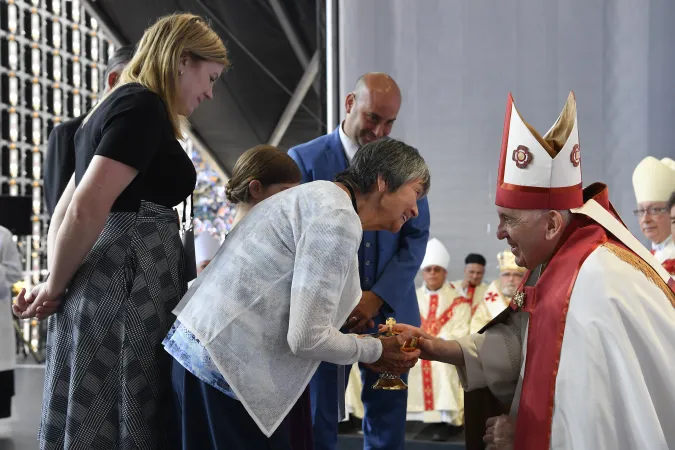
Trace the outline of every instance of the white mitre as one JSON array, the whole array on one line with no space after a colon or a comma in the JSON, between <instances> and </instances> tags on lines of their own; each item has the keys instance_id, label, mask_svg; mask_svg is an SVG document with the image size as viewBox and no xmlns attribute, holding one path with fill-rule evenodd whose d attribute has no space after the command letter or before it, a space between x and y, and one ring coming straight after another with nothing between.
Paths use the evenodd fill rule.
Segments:
<instances>
[{"instance_id":1,"label":"white mitre","mask_svg":"<svg viewBox=\"0 0 675 450\"><path fill-rule=\"evenodd\" d=\"M428 241L425 256L421 265L420 270L424 270L426 267L433 266L438 266L444 268L447 272L450 261L450 256L445 246L437 238L433 238Z\"/></svg>"},{"instance_id":2,"label":"white mitre","mask_svg":"<svg viewBox=\"0 0 675 450\"><path fill-rule=\"evenodd\" d=\"M664 158L659 160L649 155L641 161L634 170L632 179L637 203L650 202L667 202L672 193L675 192L675 161L669 158Z\"/></svg>"},{"instance_id":3,"label":"white mitre","mask_svg":"<svg viewBox=\"0 0 675 450\"><path fill-rule=\"evenodd\" d=\"M204 231L195 238L195 259L197 264L198 264L204 261L209 261L213 259L221 245L220 241L206 231Z\"/></svg>"},{"instance_id":4,"label":"white mitre","mask_svg":"<svg viewBox=\"0 0 675 450\"><path fill-rule=\"evenodd\" d=\"M507 106L498 174L495 204L502 207L516 209L541 209L564 210L583 206L583 199L581 169L581 157L577 121L577 110L574 94L570 92L566 103L558 119L548 132L542 136L535 129L525 122L516 108L511 94L508 95Z\"/></svg>"}]
</instances>

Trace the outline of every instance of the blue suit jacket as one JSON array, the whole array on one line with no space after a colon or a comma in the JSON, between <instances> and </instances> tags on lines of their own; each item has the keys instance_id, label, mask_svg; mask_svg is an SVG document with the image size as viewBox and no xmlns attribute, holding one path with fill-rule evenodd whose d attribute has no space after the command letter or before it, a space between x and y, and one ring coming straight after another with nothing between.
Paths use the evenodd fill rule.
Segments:
<instances>
[{"instance_id":1,"label":"blue suit jacket","mask_svg":"<svg viewBox=\"0 0 675 450\"><path fill-rule=\"evenodd\" d=\"M374 318L376 323L383 323L387 317L394 316L397 321L419 326L420 322L420 314L414 286L414 279L424 257L429 234L430 217L427 198L418 201L419 216L406 222L400 231L396 234L386 231L365 231L359 251L359 267L362 291L371 290L385 301L378 316ZM292 148L288 153L297 163L302 174L303 183L318 180L334 181L336 175L346 169L348 163L340 140L338 127L333 132Z\"/></svg>"}]
</instances>

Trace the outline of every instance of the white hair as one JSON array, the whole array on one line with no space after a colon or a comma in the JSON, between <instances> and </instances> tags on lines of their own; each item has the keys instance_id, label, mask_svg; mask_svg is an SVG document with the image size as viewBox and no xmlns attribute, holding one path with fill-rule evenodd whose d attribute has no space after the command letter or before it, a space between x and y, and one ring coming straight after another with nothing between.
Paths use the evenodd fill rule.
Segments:
<instances>
[{"instance_id":1,"label":"white hair","mask_svg":"<svg viewBox=\"0 0 675 450\"><path fill-rule=\"evenodd\" d=\"M572 212L569 210L555 210L563 217L563 222L565 226L569 224L572 218ZM542 210L533 210L529 211L534 217L537 220L541 219L544 215L548 213L553 210L540 209Z\"/></svg>"}]
</instances>

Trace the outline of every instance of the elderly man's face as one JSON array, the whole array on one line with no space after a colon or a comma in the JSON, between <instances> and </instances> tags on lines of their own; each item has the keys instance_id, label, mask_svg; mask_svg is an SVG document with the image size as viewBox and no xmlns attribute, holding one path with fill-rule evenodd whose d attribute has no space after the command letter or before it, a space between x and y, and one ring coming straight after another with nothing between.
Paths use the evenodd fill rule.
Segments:
<instances>
[{"instance_id":1,"label":"elderly man's face","mask_svg":"<svg viewBox=\"0 0 675 450\"><path fill-rule=\"evenodd\" d=\"M426 286L430 291L435 291L441 288L445 282L447 275L447 271L443 267L432 265L424 268L423 273L423 278Z\"/></svg>"},{"instance_id":2,"label":"elderly man's face","mask_svg":"<svg viewBox=\"0 0 675 450\"><path fill-rule=\"evenodd\" d=\"M636 211L641 229L647 239L654 243L659 243L664 241L668 237L670 230L670 216L665 202L643 202L638 204Z\"/></svg>"},{"instance_id":3,"label":"elderly man's face","mask_svg":"<svg viewBox=\"0 0 675 450\"><path fill-rule=\"evenodd\" d=\"M496 207L499 218L499 223L497 231L497 238L501 240L505 239L510 246L518 265L532 269L547 261L553 252L563 230L552 230L549 214L536 211Z\"/></svg>"},{"instance_id":4,"label":"elderly man's face","mask_svg":"<svg viewBox=\"0 0 675 450\"><path fill-rule=\"evenodd\" d=\"M673 206L670 211L671 230L671 234L674 240L675 240L675 206Z\"/></svg>"},{"instance_id":5,"label":"elderly man's face","mask_svg":"<svg viewBox=\"0 0 675 450\"><path fill-rule=\"evenodd\" d=\"M516 291L522 280L525 273L513 270L509 270L501 273L500 276L500 282L502 294L507 297L512 297L515 295Z\"/></svg>"}]
</instances>

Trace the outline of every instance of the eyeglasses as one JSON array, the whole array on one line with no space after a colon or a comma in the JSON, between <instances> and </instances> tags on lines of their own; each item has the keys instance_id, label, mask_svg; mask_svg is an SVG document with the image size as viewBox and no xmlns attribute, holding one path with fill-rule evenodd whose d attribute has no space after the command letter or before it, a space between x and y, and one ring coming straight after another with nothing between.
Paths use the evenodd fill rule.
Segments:
<instances>
[{"instance_id":1,"label":"eyeglasses","mask_svg":"<svg viewBox=\"0 0 675 450\"><path fill-rule=\"evenodd\" d=\"M642 209L638 209L633 211L633 214L637 217L641 217L647 214L654 216L662 214L668 212L668 208L666 207L648 207L650 208Z\"/></svg>"}]
</instances>

